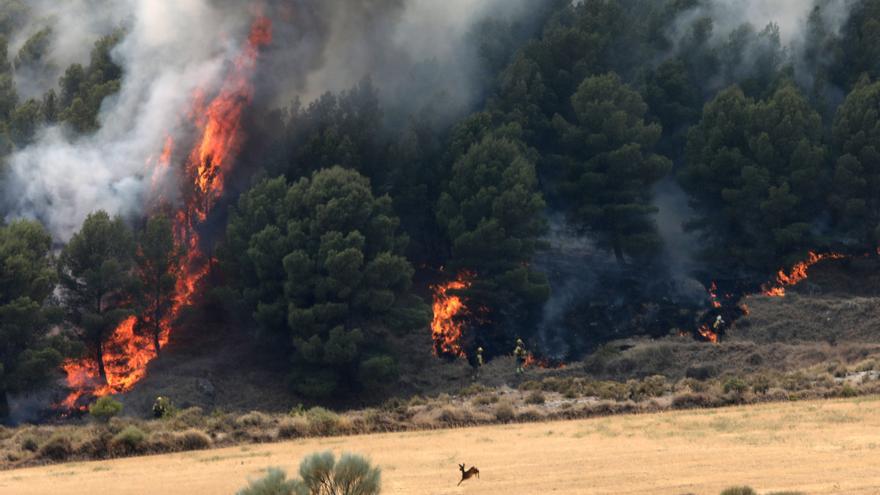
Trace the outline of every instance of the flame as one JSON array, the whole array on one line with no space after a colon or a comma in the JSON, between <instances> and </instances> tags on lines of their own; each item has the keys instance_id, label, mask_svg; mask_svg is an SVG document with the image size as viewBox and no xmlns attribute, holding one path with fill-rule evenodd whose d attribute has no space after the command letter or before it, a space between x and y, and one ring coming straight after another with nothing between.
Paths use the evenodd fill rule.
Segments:
<instances>
[{"instance_id":1,"label":"flame","mask_svg":"<svg viewBox=\"0 0 880 495\"><path fill-rule=\"evenodd\" d=\"M717 344L719 339L718 334L711 329L708 324L702 324L698 329L698 333L704 338L708 341L714 344Z\"/></svg>"},{"instance_id":2,"label":"flame","mask_svg":"<svg viewBox=\"0 0 880 495\"><path fill-rule=\"evenodd\" d=\"M721 308L723 304L719 301L717 293L718 290L716 282L713 281L710 286L708 290L713 308Z\"/></svg>"},{"instance_id":3,"label":"flame","mask_svg":"<svg viewBox=\"0 0 880 495\"><path fill-rule=\"evenodd\" d=\"M184 204L173 216L174 241L177 247L185 252L175 270L179 275L170 309L159 323L158 343L160 348L166 346L170 338L173 324L183 307L192 304L200 283L210 270L211 260L201 253L198 227L207 217L212 208L223 193L225 179L241 149L245 137L240 119L253 98L252 79L255 71L260 48L271 42L272 26L269 18L259 17L253 23L248 40L214 98L206 105L206 91L196 91L191 117L197 130L197 139L184 167L185 177L192 177L190 184L184 184ZM72 391L59 405L69 410L84 409L80 399L127 392L146 375L147 365L158 356L152 337L137 331L139 323L150 323L148 311L142 322L132 315L120 323L102 347L106 380L101 379L98 366L94 359L67 360L62 366L67 375L67 385ZM162 202L160 185L170 170L174 141L169 135L166 139L160 158L154 163L151 180L154 194Z\"/></svg>"},{"instance_id":4,"label":"flame","mask_svg":"<svg viewBox=\"0 0 880 495\"><path fill-rule=\"evenodd\" d=\"M434 354L458 357L466 356L460 344L464 323L457 318L466 313L467 309L461 297L457 295L448 293L452 290L462 290L470 287L473 275L463 271L458 276L456 280L440 285L433 286L434 293L433 300L433 318L431 326L434 343Z\"/></svg>"},{"instance_id":5,"label":"flame","mask_svg":"<svg viewBox=\"0 0 880 495\"><path fill-rule=\"evenodd\" d=\"M545 369L561 369L565 368L565 363L553 361L549 359L545 358L540 358L529 352L526 357L524 364L525 368L533 367L537 367Z\"/></svg>"},{"instance_id":6,"label":"flame","mask_svg":"<svg viewBox=\"0 0 880 495\"><path fill-rule=\"evenodd\" d=\"M786 287L795 285L808 277L808 271L812 266L821 261L831 259L841 259L846 257L846 255L835 253L829 253L817 254L812 251L808 253L808 259L795 264L787 274L783 269L778 272L774 283L762 285L762 291L764 295L772 297L785 297L786 293Z\"/></svg>"}]
</instances>

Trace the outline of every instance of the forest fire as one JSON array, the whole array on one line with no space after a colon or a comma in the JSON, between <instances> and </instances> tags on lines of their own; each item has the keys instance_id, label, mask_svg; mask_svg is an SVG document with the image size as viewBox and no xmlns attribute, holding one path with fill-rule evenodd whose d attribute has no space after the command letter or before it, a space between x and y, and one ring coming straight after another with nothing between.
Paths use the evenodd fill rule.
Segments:
<instances>
[{"instance_id":1,"label":"forest fire","mask_svg":"<svg viewBox=\"0 0 880 495\"><path fill-rule=\"evenodd\" d=\"M192 117L197 137L184 165L183 203L173 215L174 243L183 254L176 269L177 282L170 308L158 322L160 330L156 339L138 330L146 322L130 316L121 322L102 346L105 378L101 377L99 366L94 357L66 361L63 366L71 392L59 405L69 410L84 409L81 397L96 397L128 391L146 375L147 364L157 357L159 349L168 343L174 322L182 308L192 303L202 280L210 269L210 259L201 252L198 228L205 220L218 199L223 195L225 179L236 159L244 139L241 120L244 111L253 99L252 78L254 74L260 49L271 41L271 20L260 16L253 23L248 41L232 65L229 73L214 97L206 104L205 91L199 91L194 98ZM168 136L160 157L152 166L152 183L156 200L152 205L153 209L164 202L159 185L169 171L173 154L174 140Z\"/></svg>"},{"instance_id":2,"label":"forest fire","mask_svg":"<svg viewBox=\"0 0 880 495\"><path fill-rule=\"evenodd\" d=\"M839 259L845 258L846 255L835 253L829 253L817 254L811 251L808 255L808 259L794 265L787 274L783 269L778 272L775 282L762 286L762 291L764 295L771 297L785 297L786 293L786 287L795 285L808 277L808 270L814 265L824 260Z\"/></svg>"},{"instance_id":3,"label":"forest fire","mask_svg":"<svg viewBox=\"0 0 880 495\"><path fill-rule=\"evenodd\" d=\"M565 368L565 363L563 362L546 358L540 358L531 353L528 353L525 360L524 365L525 368L535 367L545 369L561 369Z\"/></svg>"},{"instance_id":4,"label":"forest fire","mask_svg":"<svg viewBox=\"0 0 880 495\"><path fill-rule=\"evenodd\" d=\"M467 308L461 296L448 292L465 289L471 286L472 275L466 272L461 272L455 280L439 285L434 286L433 307L433 319L431 325L434 344L433 353L438 356L466 357L461 342L462 332L464 324L460 317L467 313Z\"/></svg>"},{"instance_id":5,"label":"forest fire","mask_svg":"<svg viewBox=\"0 0 880 495\"><path fill-rule=\"evenodd\" d=\"M719 335L714 331L710 327L708 324L703 324L697 330L700 335L707 341L713 343L718 343L719 339Z\"/></svg>"}]
</instances>

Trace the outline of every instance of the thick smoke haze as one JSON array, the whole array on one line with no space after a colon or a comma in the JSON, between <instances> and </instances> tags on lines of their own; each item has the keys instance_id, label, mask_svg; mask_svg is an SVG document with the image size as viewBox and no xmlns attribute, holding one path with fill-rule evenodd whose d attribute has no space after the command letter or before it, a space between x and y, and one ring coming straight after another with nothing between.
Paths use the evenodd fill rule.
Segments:
<instances>
[{"instance_id":1,"label":"thick smoke haze","mask_svg":"<svg viewBox=\"0 0 880 495\"><path fill-rule=\"evenodd\" d=\"M51 28L48 59L57 70L50 79L56 80L69 63L86 63L95 39L122 27L125 37L111 55L124 71L120 92L104 101L99 117L101 129L91 136L75 137L59 126L41 130L35 143L14 153L9 160L10 179L5 195L9 216L39 218L59 241L68 240L88 213L100 209L120 215L141 215L150 188L149 161L160 153L167 136L177 137L196 88L212 88L223 77L223 70L246 35L247 28L257 9L272 18L275 42L264 53L256 82L261 100L283 109L297 97L306 103L325 92L348 89L365 77L371 77L385 101L403 101L413 111L436 94L447 94L446 109L471 107L482 93L478 71L478 54L466 41L476 24L487 17L513 20L528 13L526 0L457 0L441 4L426 0L260 2L250 5L238 2L130 0L124 1L76 0L59 7L56 1L39 0L32 4L29 20L15 39L17 46L39 29ZM22 94L36 96L50 88L40 79L22 82ZM416 77L419 67L432 66L430 77Z\"/></svg>"}]
</instances>

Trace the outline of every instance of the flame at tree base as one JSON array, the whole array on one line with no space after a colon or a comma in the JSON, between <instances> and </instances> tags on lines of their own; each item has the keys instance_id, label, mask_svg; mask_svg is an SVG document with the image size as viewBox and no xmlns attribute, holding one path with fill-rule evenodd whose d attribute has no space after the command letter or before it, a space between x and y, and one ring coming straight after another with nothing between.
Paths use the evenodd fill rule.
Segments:
<instances>
[{"instance_id":1,"label":"flame at tree base","mask_svg":"<svg viewBox=\"0 0 880 495\"><path fill-rule=\"evenodd\" d=\"M467 309L461 297L455 294L450 293L450 291L467 289L471 286L472 275L463 271L456 280L432 287L434 291L432 308L433 312L433 319L431 325L433 342L433 351L436 356L466 357L461 341L464 324L460 319L462 315L467 313Z\"/></svg>"},{"instance_id":2,"label":"flame at tree base","mask_svg":"<svg viewBox=\"0 0 880 495\"><path fill-rule=\"evenodd\" d=\"M788 273L781 269L777 274L776 281L771 284L765 284L762 288L763 294L770 297L785 297L786 293L786 287L794 286L808 277L808 270L814 265L824 260L844 259L848 256L838 253L826 253L820 254L810 251L807 260L795 264Z\"/></svg>"}]
</instances>

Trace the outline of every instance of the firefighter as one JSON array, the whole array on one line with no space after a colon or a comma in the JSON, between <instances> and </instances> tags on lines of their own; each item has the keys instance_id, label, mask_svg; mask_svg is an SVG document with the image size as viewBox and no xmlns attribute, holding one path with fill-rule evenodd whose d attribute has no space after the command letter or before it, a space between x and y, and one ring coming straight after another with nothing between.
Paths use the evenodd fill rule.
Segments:
<instances>
[{"instance_id":1,"label":"firefighter","mask_svg":"<svg viewBox=\"0 0 880 495\"><path fill-rule=\"evenodd\" d=\"M480 377L482 366L484 365L483 348L479 346L476 351L475 364L474 379L475 381Z\"/></svg>"},{"instance_id":2,"label":"firefighter","mask_svg":"<svg viewBox=\"0 0 880 495\"><path fill-rule=\"evenodd\" d=\"M717 332L725 323L721 315L717 315L717 316L714 323L713 324L713 330Z\"/></svg>"},{"instance_id":3,"label":"firefighter","mask_svg":"<svg viewBox=\"0 0 880 495\"><path fill-rule=\"evenodd\" d=\"M171 403L169 399L162 396L158 396L154 402L152 409L153 416L158 419L168 416L171 411Z\"/></svg>"},{"instance_id":4,"label":"firefighter","mask_svg":"<svg viewBox=\"0 0 880 495\"><path fill-rule=\"evenodd\" d=\"M516 341L516 346L514 350L514 356L516 359L516 373L521 375L524 371L524 368L527 356L527 352L524 344L522 340L518 338Z\"/></svg>"}]
</instances>

